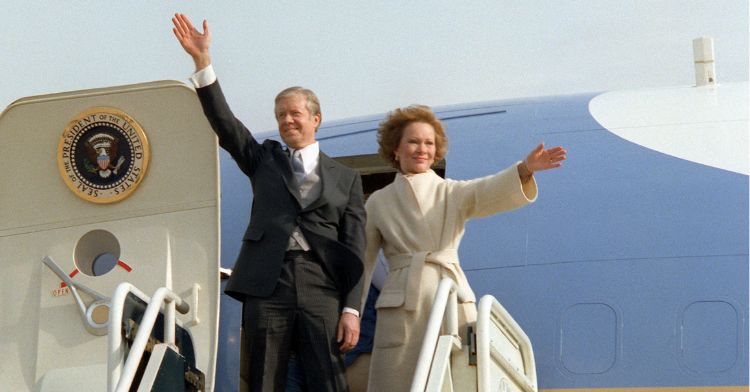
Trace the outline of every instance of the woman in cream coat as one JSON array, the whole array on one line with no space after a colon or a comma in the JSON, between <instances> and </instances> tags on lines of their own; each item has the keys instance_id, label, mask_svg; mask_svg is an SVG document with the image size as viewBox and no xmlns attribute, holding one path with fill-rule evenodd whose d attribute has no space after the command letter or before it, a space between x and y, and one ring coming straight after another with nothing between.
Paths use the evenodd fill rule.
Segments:
<instances>
[{"instance_id":1,"label":"woman in cream coat","mask_svg":"<svg viewBox=\"0 0 750 392\"><path fill-rule=\"evenodd\" d=\"M380 126L378 137L380 155L399 170L393 183L373 193L366 204L367 216L366 230L367 248L365 259L365 288L369 286L378 251L382 249L388 261L390 272L376 303L377 319L368 387L369 391L407 391L411 385L435 291L441 278L450 277L458 284L460 336L465 340L466 324L476 320L475 297L459 264L458 249L466 220L514 209L534 201L538 192L532 172L559 167L567 152L561 147L545 149L541 143L522 161L494 175L467 181L457 181L441 178L430 169L434 162L441 160L447 151L447 140L441 124L429 107L411 106L393 111Z\"/></svg>"}]
</instances>

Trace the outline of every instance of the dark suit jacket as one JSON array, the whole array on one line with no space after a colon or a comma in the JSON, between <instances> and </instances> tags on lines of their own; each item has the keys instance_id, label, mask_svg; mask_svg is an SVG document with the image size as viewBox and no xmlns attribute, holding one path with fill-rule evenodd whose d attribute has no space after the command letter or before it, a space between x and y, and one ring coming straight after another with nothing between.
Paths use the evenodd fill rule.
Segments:
<instances>
[{"instance_id":1,"label":"dark suit jacket","mask_svg":"<svg viewBox=\"0 0 750 392\"><path fill-rule=\"evenodd\" d=\"M361 179L357 172L335 161L321 152L319 164L322 189L320 198L304 208L300 204L290 160L279 142L271 140L258 143L249 131L232 113L217 82L196 90L205 114L218 137L220 146L229 152L243 172L250 178L254 197L249 224L245 232L241 249L225 292L241 302L245 296L267 297L271 295L280 275L283 260L293 227L299 225L313 251L335 283L345 306L359 310L362 285L360 279L363 269L362 257L364 249L364 225L365 215Z\"/></svg>"}]
</instances>

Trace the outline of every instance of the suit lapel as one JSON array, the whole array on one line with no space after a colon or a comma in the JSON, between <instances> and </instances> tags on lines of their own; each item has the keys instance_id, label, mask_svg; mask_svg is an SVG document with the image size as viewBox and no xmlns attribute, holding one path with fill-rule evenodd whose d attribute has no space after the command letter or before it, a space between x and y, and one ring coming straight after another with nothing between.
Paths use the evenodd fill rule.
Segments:
<instances>
[{"instance_id":1,"label":"suit lapel","mask_svg":"<svg viewBox=\"0 0 750 392\"><path fill-rule=\"evenodd\" d=\"M336 184L341 173L336 165L335 161L322 152L320 152L319 165L321 188L320 195L318 199L308 205L303 211L309 211L318 208L327 203L330 199L329 193L337 188L331 184Z\"/></svg>"},{"instance_id":2,"label":"suit lapel","mask_svg":"<svg viewBox=\"0 0 750 392\"><path fill-rule=\"evenodd\" d=\"M293 169L292 169L288 151L286 149L282 149L278 144L278 148L273 155L275 161L282 174L282 178L288 190L294 197L301 206L302 202L299 192L299 185L293 173Z\"/></svg>"}]
</instances>

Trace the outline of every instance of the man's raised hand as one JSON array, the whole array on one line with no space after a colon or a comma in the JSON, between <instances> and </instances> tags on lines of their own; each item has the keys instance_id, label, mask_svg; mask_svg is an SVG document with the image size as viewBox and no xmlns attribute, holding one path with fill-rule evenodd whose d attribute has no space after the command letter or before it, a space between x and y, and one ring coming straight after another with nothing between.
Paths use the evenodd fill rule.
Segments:
<instances>
[{"instance_id":1,"label":"man's raised hand","mask_svg":"<svg viewBox=\"0 0 750 392\"><path fill-rule=\"evenodd\" d=\"M193 58L197 72L211 64L209 49L211 41L211 36L207 21L203 20L203 33L200 33L193 25L189 18L183 14L176 13L172 20L174 25L173 32L179 42L186 52Z\"/></svg>"}]
</instances>

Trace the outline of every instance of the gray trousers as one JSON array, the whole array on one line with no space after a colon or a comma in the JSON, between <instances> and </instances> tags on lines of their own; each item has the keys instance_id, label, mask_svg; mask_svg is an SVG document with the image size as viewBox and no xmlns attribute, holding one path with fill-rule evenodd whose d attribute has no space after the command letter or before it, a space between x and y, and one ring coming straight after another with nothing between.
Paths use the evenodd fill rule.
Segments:
<instances>
[{"instance_id":1,"label":"gray trousers","mask_svg":"<svg viewBox=\"0 0 750 392\"><path fill-rule=\"evenodd\" d=\"M341 296L333 281L326 273L321 263L314 259L312 252L289 251L285 258L280 277L272 296L263 298L247 296L243 305L243 327L245 336L243 349L248 369L241 369L248 375L249 391L285 391L287 371L291 350L296 353L296 361L303 369L307 391L348 391L344 373L344 362L336 341L336 332L341 310Z\"/></svg>"}]
</instances>

